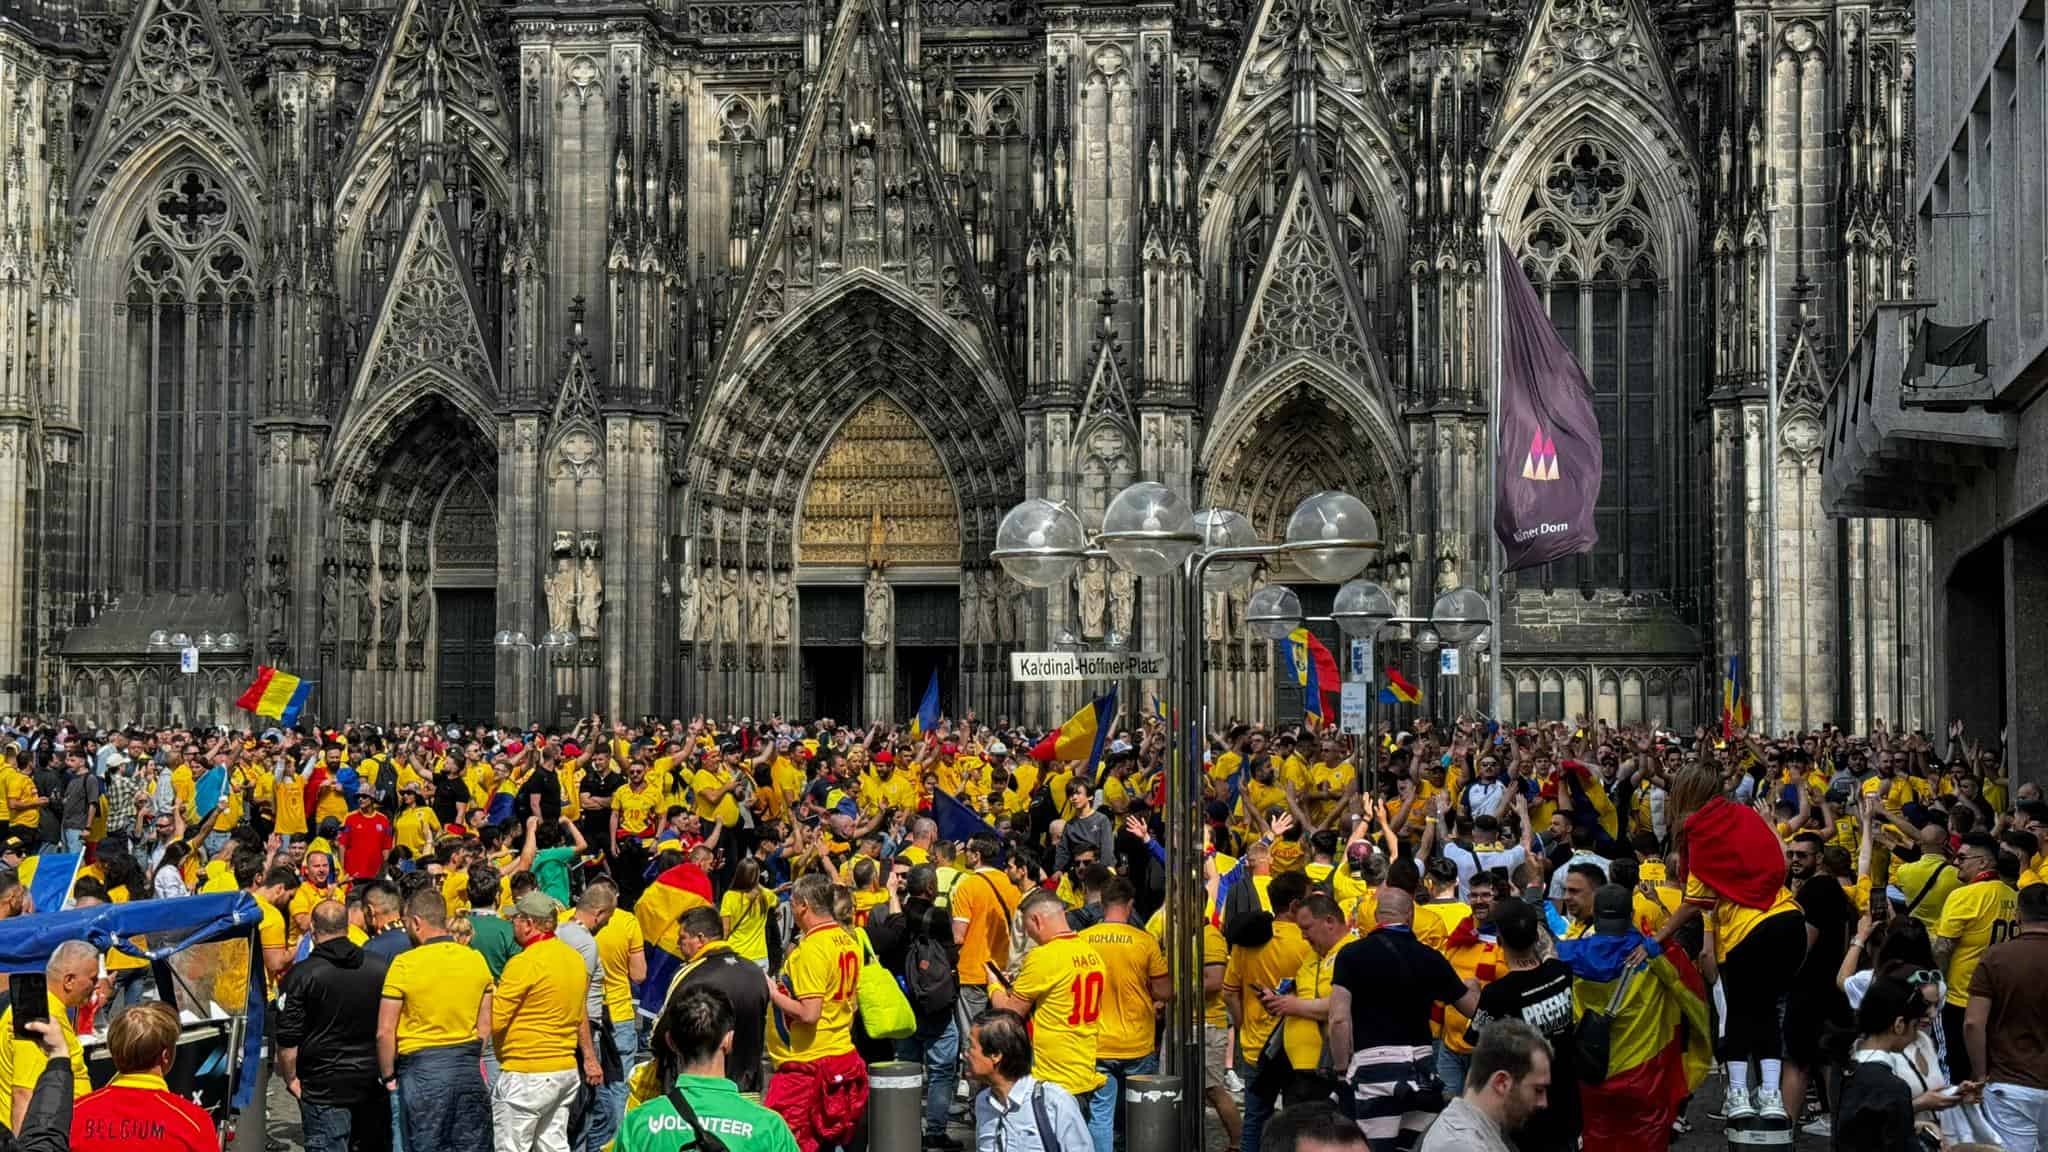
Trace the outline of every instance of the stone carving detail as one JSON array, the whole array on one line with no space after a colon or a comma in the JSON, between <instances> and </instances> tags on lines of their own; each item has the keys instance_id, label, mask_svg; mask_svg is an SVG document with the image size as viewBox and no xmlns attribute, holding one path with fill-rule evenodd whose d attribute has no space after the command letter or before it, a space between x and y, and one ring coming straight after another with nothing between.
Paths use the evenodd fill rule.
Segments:
<instances>
[{"instance_id":1,"label":"stone carving detail","mask_svg":"<svg viewBox=\"0 0 2048 1152\"><path fill-rule=\"evenodd\" d=\"M264 590L256 556L252 553L244 558L241 585L245 611L245 628L252 647L257 647L266 633L264 626Z\"/></svg>"},{"instance_id":2,"label":"stone carving detail","mask_svg":"<svg viewBox=\"0 0 2048 1152\"><path fill-rule=\"evenodd\" d=\"M1110 616L1113 629L1127 644L1131 643L1136 601L1135 575L1119 566L1114 568L1109 577Z\"/></svg>"},{"instance_id":3,"label":"stone carving detail","mask_svg":"<svg viewBox=\"0 0 2048 1152\"><path fill-rule=\"evenodd\" d=\"M445 501L436 519L433 536L435 564L439 569L492 569L497 565L496 520L489 498L478 481L471 475L457 481Z\"/></svg>"},{"instance_id":4,"label":"stone carving detail","mask_svg":"<svg viewBox=\"0 0 2048 1152\"><path fill-rule=\"evenodd\" d=\"M575 614L578 635L585 639L596 639L600 634L600 616L604 601L604 593L600 561L602 552L600 538L595 531L585 531L579 543L580 558L577 572Z\"/></svg>"},{"instance_id":5,"label":"stone carving detail","mask_svg":"<svg viewBox=\"0 0 2048 1152\"><path fill-rule=\"evenodd\" d=\"M563 530L555 533L551 549L554 570L543 580L549 628L550 633L569 632L575 628L577 601L577 574L575 566L576 548L573 532Z\"/></svg>"},{"instance_id":6,"label":"stone carving detail","mask_svg":"<svg viewBox=\"0 0 2048 1152\"><path fill-rule=\"evenodd\" d=\"M891 590L879 571L871 571L867 577L864 592L863 640L870 647L886 646L892 637L893 604Z\"/></svg>"},{"instance_id":7,"label":"stone carving detail","mask_svg":"<svg viewBox=\"0 0 2048 1152\"><path fill-rule=\"evenodd\" d=\"M959 639L963 646L973 646L982 642L981 621L981 595L976 572L963 571L960 578Z\"/></svg>"},{"instance_id":8,"label":"stone carving detail","mask_svg":"<svg viewBox=\"0 0 2048 1152\"><path fill-rule=\"evenodd\" d=\"M433 194L424 195L366 366L365 381L370 385L402 379L417 369L431 368L477 384L487 396L495 396L495 378L467 286L438 203Z\"/></svg>"},{"instance_id":9,"label":"stone carving detail","mask_svg":"<svg viewBox=\"0 0 2048 1152\"><path fill-rule=\"evenodd\" d=\"M409 527L407 549L406 668L418 670L425 668L425 648L432 626L432 592L426 525L422 522L415 522Z\"/></svg>"},{"instance_id":10,"label":"stone carving detail","mask_svg":"<svg viewBox=\"0 0 2048 1152\"><path fill-rule=\"evenodd\" d=\"M396 667L402 620L400 551L397 530L387 523L383 530L383 541L380 552L377 592L378 626L378 663L380 668L388 669Z\"/></svg>"},{"instance_id":11,"label":"stone carving detail","mask_svg":"<svg viewBox=\"0 0 2048 1152\"><path fill-rule=\"evenodd\" d=\"M796 596L792 574L785 570L776 575L773 593L771 639L779 645L792 640L794 619L796 610Z\"/></svg>"},{"instance_id":12,"label":"stone carving detail","mask_svg":"<svg viewBox=\"0 0 2048 1152\"><path fill-rule=\"evenodd\" d=\"M1095 639L1104 636L1106 627L1107 589L1107 575L1104 569L1104 562L1098 559L1090 559L1081 563L1076 575L1081 633L1084 638Z\"/></svg>"},{"instance_id":13,"label":"stone carving detail","mask_svg":"<svg viewBox=\"0 0 2048 1152\"><path fill-rule=\"evenodd\" d=\"M813 473L804 500L798 539L798 552L804 564L954 564L960 560L960 512L936 447L897 401L878 393L845 422Z\"/></svg>"},{"instance_id":14,"label":"stone carving detail","mask_svg":"<svg viewBox=\"0 0 2048 1152\"><path fill-rule=\"evenodd\" d=\"M719 639L728 646L738 644L741 639L741 606L742 584L738 567L729 565L722 571L719 590Z\"/></svg>"},{"instance_id":15,"label":"stone carving detail","mask_svg":"<svg viewBox=\"0 0 2048 1152\"><path fill-rule=\"evenodd\" d=\"M1030 590L1023 584L1006 576L1001 580L1004 605L999 621L1001 625L1001 639L1004 644L1009 645L1023 642L1027 633L1027 623L1029 618Z\"/></svg>"},{"instance_id":16,"label":"stone carving detail","mask_svg":"<svg viewBox=\"0 0 2048 1152\"><path fill-rule=\"evenodd\" d=\"M322 565L319 587L319 619L318 644L320 656L323 662L334 658L339 640L340 628L341 567L338 560L330 557Z\"/></svg>"},{"instance_id":17,"label":"stone carving detail","mask_svg":"<svg viewBox=\"0 0 2048 1152\"><path fill-rule=\"evenodd\" d=\"M112 95L101 135L109 140L122 136L162 102L185 101L227 118L237 118L237 81L228 66L224 45L216 42L201 0L157 0L149 10L125 80Z\"/></svg>"},{"instance_id":18,"label":"stone carving detail","mask_svg":"<svg viewBox=\"0 0 2048 1152\"><path fill-rule=\"evenodd\" d=\"M1297 180L1274 242L1247 328L1232 386L1242 388L1293 356L1312 355L1330 364L1344 379L1365 380L1375 377L1362 336L1366 328L1351 301L1343 279L1341 250L1326 236L1307 181Z\"/></svg>"},{"instance_id":19,"label":"stone carving detail","mask_svg":"<svg viewBox=\"0 0 2048 1152\"><path fill-rule=\"evenodd\" d=\"M772 638L772 593L768 573L757 568L749 574L746 612L750 642L757 645L766 645Z\"/></svg>"},{"instance_id":20,"label":"stone carving detail","mask_svg":"<svg viewBox=\"0 0 2048 1152\"><path fill-rule=\"evenodd\" d=\"M718 569L708 563L693 586L699 613L696 636L701 645L708 646L717 639L720 594Z\"/></svg>"}]
</instances>

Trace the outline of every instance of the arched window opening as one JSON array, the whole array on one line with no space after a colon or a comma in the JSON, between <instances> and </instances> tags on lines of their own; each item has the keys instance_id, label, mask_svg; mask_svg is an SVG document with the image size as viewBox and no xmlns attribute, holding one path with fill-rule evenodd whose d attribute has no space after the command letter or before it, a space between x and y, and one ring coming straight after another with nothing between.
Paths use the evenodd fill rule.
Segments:
<instances>
[{"instance_id":1,"label":"arched window opening","mask_svg":"<svg viewBox=\"0 0 2048 1152\"><path fill-rule=\"evenodd\" d=\"M128 266L124 316L135 422L128 426L142 436L142 569L145 592L223 592L239 583L252 505L250 422L256 355L257 307L249 231L214 172L195 167L176 167L163 177L139 224Z\"/></svg>"}]
</instances>

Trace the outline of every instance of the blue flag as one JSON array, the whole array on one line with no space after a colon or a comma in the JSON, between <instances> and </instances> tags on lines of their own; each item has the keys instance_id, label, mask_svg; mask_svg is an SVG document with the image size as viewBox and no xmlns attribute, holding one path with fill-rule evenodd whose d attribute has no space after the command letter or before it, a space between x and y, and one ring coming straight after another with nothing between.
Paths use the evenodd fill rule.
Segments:
<instances>
[{"instance_id":1,"label":"blue flag","mask_svg":"<svg viewBox=\"0 0 2048 1152\"><path fill-rule=\"evenodd\" d=\"M216 764L205 772L195 783L194 809L201 821L217 807L228 784L228 773L225 766Z\"/></svg>"},{"instance_id":2,"label":"blue flag","mask_svg":"<svg viewBox=\"0 0 2048 1152\"><path fill-rule=\"evenodd\" d=\"M911 726L911 735L915 738L920 738L936 729L940 719L939 670L934 666L929 683Z\"/></svg>"},{"instance_id":3,"label":"blue flag","mask_svg":"<svg viewBox=\"0 0 2048 1152\"><path fill-rule=\"evenodd\" d=\"M933 794L931 814L937 825L939 839L951 842L963 842L977 836L996 838L996 831L958 798L944 791L935 790Z\"/></svg>"}]
</instances>

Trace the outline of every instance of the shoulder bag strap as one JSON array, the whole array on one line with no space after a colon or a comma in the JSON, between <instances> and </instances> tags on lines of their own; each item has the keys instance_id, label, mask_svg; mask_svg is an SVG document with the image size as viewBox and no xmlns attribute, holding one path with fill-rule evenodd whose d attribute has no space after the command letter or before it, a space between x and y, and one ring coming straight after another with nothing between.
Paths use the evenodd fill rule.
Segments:
<instances>
[{"instance_id":1,"label":"shoulder bag strap","mask_svg":"<svg viewBox=\"0 0 2048 1152\"><path fill-rule=\"evenodd\" d=\"M1911 900L1906 909L1906 915L1911 916L1938 883L1942 876L1942 870L1953 866L1947 861L1941 859L1931 873L1929 879L1917 895Z\"/></svg>"},{"instance_id":2,"label":"shoulder bag strap","mask_svg":"<svg viewBox=\"0 0 2048 1152\"><path fill-rule=\"evenodd\" d=\"M1032 1108L1041 1146L1044 1152L1054 1152L1058 1147L1054 1137L1054 1131L1049 1109L1045 1102L1042 1084L1035 1084L1032 1099Z\"/></svg>"},{"instance_id":3,"label":"shoulder bag strap","mask_svg":"<svg viewBox=\"0 0 2048 1152\"><path fill-rule=\"evenodd\" d=\"M694 1138L691 1147L706 1152L729 1152L728 1146L718 1137L706 1130L687 1100L676 1087L671 1086L665 1096L680 1117L690 1128Z\"/></svg>"}]
</instances>

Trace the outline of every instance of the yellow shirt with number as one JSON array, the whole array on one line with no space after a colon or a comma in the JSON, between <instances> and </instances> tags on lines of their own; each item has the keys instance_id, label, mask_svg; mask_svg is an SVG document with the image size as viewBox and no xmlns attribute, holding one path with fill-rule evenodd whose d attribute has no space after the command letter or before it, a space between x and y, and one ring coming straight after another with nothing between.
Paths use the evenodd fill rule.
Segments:
<instances>
[{"instance_id":1,"label":"yellow shirt with number","mask_svg":"<svg viewBox=\"0 0 2048 1152\"><path fill-rule=\"evenodd\" d=\"M1965 884L1949 895L1934 933L1936 937L1956 941L1950 956L1946 976L1948 987L1946 1003L1960 1007L1968 1006L1971 977L1987 949L2016 935L2018 931L2017 893L2000 880L1992 879Z\"/></svg>"},{"instance_id":2,"label":"yellow shirt with number","mask_svg":"<svg viewBox=\"0 0 2048 1152\"><path fill-rule=\"evenodd\" d=\"M651 782L644 782L639 789L628 786L617 791L612 798L613 809L617 816L619 830L622 835L640 835L651 831L664 807L662 791Z\"/></svg>"},{"instance_id":3,"label":"yellow shirt with number","mask_svg":"<svg viewBox=\"0 0 2048 1152\"><path fill-rule=\"evenodd\" d=\"M852 936L834 922L811 928L785 958L781 980L785 994L800 1001L815 998L822 1002L818 1021L807 1025L785 1017L771 999L765 1045L772 1064L803 1063L854 1052L851 1028L854 1018L861 958Z\"/></svg>"},{"instance_id":4,"label":"yellow shirt with number","mask_svg":"<svg viewBox=\"0 0 2048 1152\"><path fill-rule=\"evenodd\" d=\"M492 985L488 966L480 952L449 937L407 949L391 959L382 987L383 999L399 1001L400 1009L396 1030L396 1048L398 1055L474 1042L482 998ZM614 916L613 920L629 920L633 918Z\"/></svg>"},{"instance_id":5,"label":"yellow shirt with number","mask_svg":"<svg viewBox=\"0 0 2048 1152\"><path fill-rule=\"evenodd\" d=\"M645 937L636 916L618 911L595 936L604 979L604 999L611 1021L615 1023L634 1019L635 1007L630 975L630 961L635 952L644 955Z\"/></svg>"},{"instance_id":6,"label":"yellow shirt with number","mask_svg":"<svg viewBox=\"0 0 2048 1152\"><path fill-rule=\"evenodd\" d=\"M1164 978L1168 971L1159 941L1134 925L1104 922L1086 928L1079 934L1101 956L1107 975L1097 1040L1098 1060L1135 1060L1155 1051L1155 1017L1150 985L1152 977Z\"/></svg>"},{"instance_id":7,"label":"yellow shirt with number","mask_svg":"<svg viewBox=\"0 0 2048 1152\"><path fill-rule=\"evenodd\" d=\"M493 1042L504 1071L524 1073L548 1073L575 1070L578 1023L584 1019L589 976L581 953L556 937L550 936L526 946L507 962L493 995Z\"/></svg>"},{"instance_id":8,"label":"yellow shirt with number","mask_svg":"<svg viewBox=\"0 0 2048 1152\"><path fill-rule=\"evenodd\" d=\"M1015 981L1014 994L1034 1004L1031 1020L1035 1058L1032 1072L1038 1079L1056 1084L1080 1098L1100 1087L1107 1079L1096 1067L1100 1022L1107 997L1108 969L1096 947L1070 931L1046 941L1027 953Z\"/></svg>"}]
</instances>

